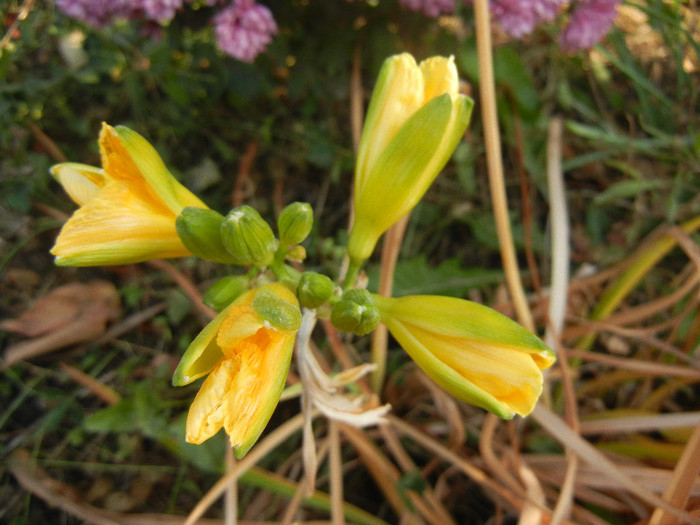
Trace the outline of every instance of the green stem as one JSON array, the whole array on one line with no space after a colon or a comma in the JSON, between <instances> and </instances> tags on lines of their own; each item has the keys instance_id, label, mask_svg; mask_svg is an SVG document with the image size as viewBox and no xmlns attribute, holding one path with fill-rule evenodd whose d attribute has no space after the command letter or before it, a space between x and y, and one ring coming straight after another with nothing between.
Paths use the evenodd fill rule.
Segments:
<instances>
[{"instance_id":1,"label":"green stem","mask_svg":"<svg viewBox=\"0 0 700 525\"><path fill-rule=\"evenodd\" d=\"M253 486L268 490L284 497L292 498L297 490L297 484L257 467L254 467L242 476L241 482L249 486ZM363 510L349 503L344 503L342 506L345 518L350 522L362 525L387 525L386 522ZM303 499L304 504L310 508L326 512L331 512L331 500L328 494L318 491L314 491L311 495Z\"/></svg>"},{"instance_id":2,"label":"green stem","mask_svg":"<svg viewBox=\"0 0 700 525\"><path fill-rule=\"evenodd\" d=\"M349 266L342 286L343 290L347 290L352 287L353 287L358 277L362 264L363 263L350 259Z\"/></svg>"}]
</instances>

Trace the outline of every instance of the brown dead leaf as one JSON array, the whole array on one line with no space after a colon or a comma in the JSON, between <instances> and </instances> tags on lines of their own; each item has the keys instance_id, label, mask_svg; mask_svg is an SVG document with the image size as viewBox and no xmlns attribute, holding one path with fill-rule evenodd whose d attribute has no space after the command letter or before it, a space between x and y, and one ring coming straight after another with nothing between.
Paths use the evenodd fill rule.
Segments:
<instances>
[{"instance_id":1,"label":"brown dead leaf","mask_svg":"<svg viewBox=\"0 0 700 525\"><path fill-rule=\"evenodd\" d=\"M119 293L111 283L104 281L93 281L88 283L72 283L58 288L36 302L32 308L15 319L6 320L0 324L3 329L27 336L33 339L10 346L5 353L5 366L11 366L18 361L53 351L73 344L90 341L102 335L105 331L107 324L120 316L121 312Z\"/></svg>"}]
</instances>

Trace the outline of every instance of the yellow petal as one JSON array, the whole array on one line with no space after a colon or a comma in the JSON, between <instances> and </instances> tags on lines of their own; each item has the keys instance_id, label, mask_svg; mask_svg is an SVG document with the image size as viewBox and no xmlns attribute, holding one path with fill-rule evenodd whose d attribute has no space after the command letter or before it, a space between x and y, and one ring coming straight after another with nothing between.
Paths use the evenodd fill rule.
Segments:
<instances>
[{"instance_id":1,"label":"yellow petal","mask_svg":"<svg viewBox=\"0 0 700 525\"><path fill-rule=\"evenodd\" d=\"M50 172L54 177L63 187L66 192L76 204L83 205L95 197L106 183L106 177L102 169L87 165L76 163L61 163L51 167Z\"/></svg>"},{"instance_id":2,"label":"yellow petal","mask_svg":"<svg viewBox=\"0 0 700 525\"><path fill-rule=\"evenodd\" d=\"M178 237L175 228L175 217L168 209L158 205L158 201L140 200L141 195L134 194L131 189L118 182L109 182L95 197L75 212L62 229L51 252L57 257L56 264L80 266L123 264L133 263L155 258L174 257L182 257L190 254Z\"/></svg>"},{"instance_id":3,"label":"yellow petal","mask_svg":"<svg viewBox=\"0 0 700 525\"><path fill-rule=\"evenodd\" d=\"M226 416L225 411L230 409L230 406L224 406L224 398L231 389L238 370L234 360L222 360L210 373L202 385L189 410L186 425L186 440L191 443L199 444L216 434L222 427Z\"/></svg>"},{"instance_id":4,"label":"yellow petal","mask_svg":"<svg viewBox=\"0 0 700 525\"><path fill-rule=\"evenodd\" d=\"M169 208L171 212L177 216L185 206L206 207L200 200L180 184L167 169L158 153L149 142L136 132L123 126L113 128L104 122L99 141L101 150L103 167L109 176L128 183L132 190Z\"/></svg>"},{"instance_id":5,"label":"yellow petal","mask_svg":"<svg viewBox=\"0 0 700 525\"><path fill-rule=\"evenodd\" d=\"M355 178L355 194L359 195L363 192L368 173L382 152L406 120L424 104L424 90L423 77L413 57L408 52L385 59L370 101L359 148Z\"/></svg>"},{"instance_id":6,"label":"yellow petal","mask_svg":"<svg viewBox=\"0 0 700 525\"><path fill-rule=\"evenodd\" d=\"M442 336L413 327L410 332L439 359L472 383L490 394L518 415L526 415L531 412L542 390L542 374L538 366L527 353L479 344L473 341Z\"/></svg>"},{"instance_id":7,"label":"yellow petal","mask_svg":"<svg viewBox=\"0 0 700 525\"><path fill-rule=\"evenodd\" d=\"M422 61L419 66L422 75L424 79L424 99L427 101L446 93L454 98L458 93L459 82L458 75L454 62L454 57L448 57L435 56Z\"/></svg>"},{"instance_id":8,"label":"yellow petal","mask_svg":"<svg viewBox=\"0 0 700 525\"><path fill-rule=\"evenodd\" d=\"M238 363L239 369L234 382L224 398L225 415L224 424L237 458L242 458L257 440L267 424L279 401L287 377L292 355L294 340L293 335L279 333L273 329L261 329L256 335L240 343L235 359Z\"/></svg>"}]
</instances>

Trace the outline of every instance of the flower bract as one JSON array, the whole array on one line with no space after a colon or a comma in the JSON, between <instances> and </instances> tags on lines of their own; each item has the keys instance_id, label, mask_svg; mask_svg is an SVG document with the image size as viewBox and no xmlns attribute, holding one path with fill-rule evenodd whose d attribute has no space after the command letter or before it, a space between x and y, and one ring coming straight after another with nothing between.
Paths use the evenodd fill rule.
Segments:
<instances>
[{"instance_id":1,"label":"flower bract","mask_svg":"<svg viewBox=\"0 0 700 525\"><path fill-rule=\"evenodd\" d=\"M99 140L102 168L76 163L63 163L51 167L51 173L76 203L80 205L63 227L51 252L56 258L56 264L67 266L84 266L126 264L157 258L178 257L191 255L178 236L175 227L176 216L187 206L206 208L204 204L172 176L155 150L143 137L126 127L103 125Z\"/></svg>"},{"instance_id":2,"label":"flower bract","mask_svg":"<svg viewBox=\"0 0 700 525\"><path fill-rule=\"evenodd\" d=\"M198 378L208 374L189 410L186 426L186 441L198 444L210 438L223 427L228 435L236 457L242 458L258 439L279 401L286 379L291 360L296 333L301 325L301 315L296 297L289 289L277 282L245 292L208 324L188 348L173 376L173 385L186 385Z\"/></svg>"},{"instance_id":3,"label":"flower bract","mask_svg":"<svg viewBox=\"0 0 700 525\"><path fill-rule=\"evenodd\" d=\"M435 296L409 296L397 298L375 296L382 320L393 336L427 375L445 390L457 398L488 410L503 418L512 418L514 414L525 416L532 411L542 390L543 377L542 372L556 361L553 352L536 336L509 318L485 306L458 298Z\"/></svg>"}]
</instances>

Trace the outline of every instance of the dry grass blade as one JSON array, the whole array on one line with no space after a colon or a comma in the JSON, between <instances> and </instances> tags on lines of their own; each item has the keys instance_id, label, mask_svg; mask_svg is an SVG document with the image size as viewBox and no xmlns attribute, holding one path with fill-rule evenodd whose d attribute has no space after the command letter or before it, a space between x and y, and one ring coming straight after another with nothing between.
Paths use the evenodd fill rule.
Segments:
<instances>
[{"instance_id":1,"label":"dry grass blade","mask_svg":"<svg viewBox=\"0 0 700 525\"><path fill-rule=\"evenodd\" d=\"M420 523L419 519L408 508L396 487L399 476L397 469L381 454L374 443L365 436L361 430L345 425L340 425L340 429L345 437L357 451L360 458L395 513L403 519L407 519L409 523Z\"/></svg>"},{"instance_id":2,"label":"dry grass blade","mask_svg":"<svg viewBox=\"0 0 700 525\"><path fill-rule=\"evenodd\" d=\"M695 428L693 433L684 450L683 454L674 471L673 478L664 492L663 498L671 504L679 508L684 508L688 499L691 490L700 470L700 422ZM652 515L649 525L673 525L677 520L667 512L662 509L657 508Z\"/></svg>"},{"instance_id":3,"label":"dry grass blade","mask_svg":"<svg viewBox=\"0 0 700 525\"><path fill-rule=\"evenodd\" d=\"M253 467L255 463L264 457L273 449L286 440L293 434L301 429L303 424L303 416L300 414L287 421L271 432L263 439L249 452L245 458L236 463L235 467L229 470L207 493L188 515L185 525L194 525L208 508L212 505L214 501L222 495L230 483L238 479L242 475Z\"/></svg>"},{"instance_id":4,"label":"dry grass blade","mask_svg":"<svg viewBox=\"0 0 700 525\"><path fill-rule=\"evenodd\" d=\"M122 397L114 390L108 387L99 381L77 369L74 367L60 361L58 365L69 377L89 390L99 399L108 405L112 405L118 402Z\"/></svg>"},{"instance_id":5,"label":"dry grass blade","mask_svg":"<svg viewBox=\"0 0 700 525\"><path fill-rule=\"evenodd\" d=\"M700 412L688 412L690 413L645 415L626 417L619 416L612 419L596 419L584 421L580 425L580 432L582 435L591 434L605 434L653 431L659 431L664 429L688 427L689 428L700 424Z\"/></svg>"},{"instance_id":6,"label":"dry grass blade","mask_svg":"<svg viewBox=\"0 0 700 525\"><path fill-rule=\"evenodd\" d=\"M27 491L44 501L50 506L57 508L81 520L94 525L182 525L185 520L181 517L156 514L121 514L100 509L76 499L72 490L59 481L50 477L34 463L26 451L18 450L10 459L8 463L9 469L22 487ZM199 521L198 525L221 525L222 521L205 519Z\"/></svg>"},{"instance_id":7,"label":"dry grass blade","mask_svg":"<svg viewBox=\"0 0 700 525\"><path fill-rule=\"evenodd\" d=\"M696 518L683 510L674 507L638 483L623 472L610 460L595 448L587 441L583 439L555 415L541 405L537 405L531 416L555 439L568 449L577 454L580 458L599 469L600 472L618 484L618 488L630 492L649 504L661 508L676 517L683 519L692 524L700 524L700 518Z\"/></svg>"}]
</instances>

